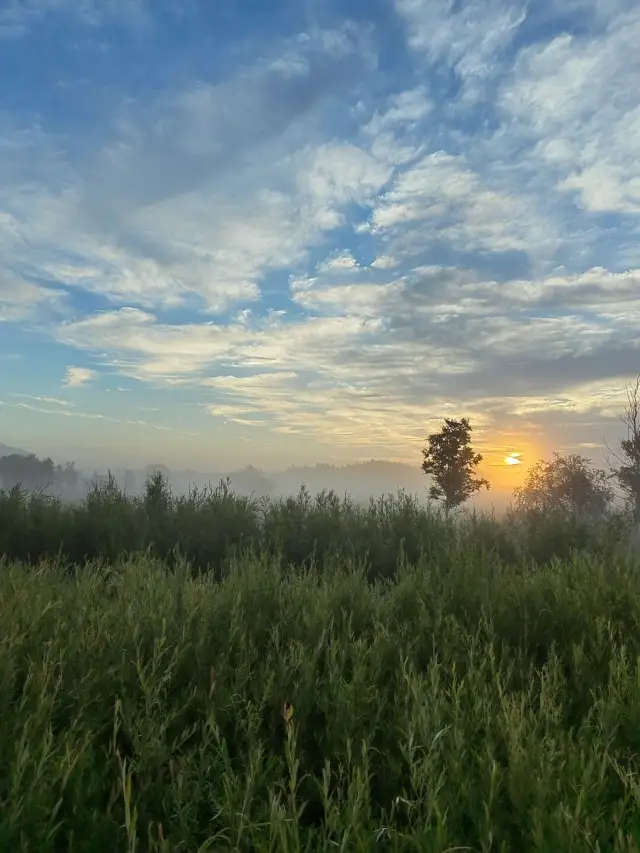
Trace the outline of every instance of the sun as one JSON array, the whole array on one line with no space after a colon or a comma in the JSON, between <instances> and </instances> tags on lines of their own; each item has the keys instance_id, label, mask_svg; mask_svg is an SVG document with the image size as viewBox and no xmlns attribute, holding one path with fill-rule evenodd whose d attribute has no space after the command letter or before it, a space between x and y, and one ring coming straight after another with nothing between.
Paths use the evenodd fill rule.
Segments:
<instances>
[{"instance_id":1,"label":"sun","mask_svg":"<svg viewBox=\"0 0 640 853\"><path fill-rule=\"evenodd\" d=\"M504 458L504 463L509 466L513 466L522 464L520 457L522 455L519 453L511 453Z\"/></svg>"}]
</instances>

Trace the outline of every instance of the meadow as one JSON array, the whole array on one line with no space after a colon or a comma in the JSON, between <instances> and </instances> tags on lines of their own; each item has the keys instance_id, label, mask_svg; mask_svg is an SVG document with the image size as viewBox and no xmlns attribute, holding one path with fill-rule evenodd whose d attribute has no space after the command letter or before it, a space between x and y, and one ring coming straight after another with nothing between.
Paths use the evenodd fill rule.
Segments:
<instances>
[{"instance_id":1,"label":"meadow","mask_svg":"<svg viewBox=\"0 0 640 853\"><path fill-rule=\"evenodd\" d=\"M358 507L331 494L263 503L237 497L225 486L175 499L157 477L140 500L130 499L111 484L95 489L80 506L64 506L48 495L0 492L0 721L0 851L325 851L640 851L640 577L636 560L620 544L625 519L616 515L596 525L568 518L446 519L406 494Z\"/></svg>"}]
</instances>

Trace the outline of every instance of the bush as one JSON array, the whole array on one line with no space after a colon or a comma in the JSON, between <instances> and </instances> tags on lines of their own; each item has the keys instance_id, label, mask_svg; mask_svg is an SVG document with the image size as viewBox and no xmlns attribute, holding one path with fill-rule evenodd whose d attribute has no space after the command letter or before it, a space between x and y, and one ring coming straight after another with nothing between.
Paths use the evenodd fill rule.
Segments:
<instances>
[{"instance_id":1,"label":"bush","mask_svg":"<svg viewBox=\"0 0 640 853\"><path fill-rule=\"evenodd\" d=\"M65 504L46 492L0 491L0 554L36 565L41 559L56 557L78 567L88 560L114 561L122 555L148 552L172 568L180 555L198 572L213 570L219 578L241 555L267 553L286 567L304 568L313 564L318 571L345 559L365 567L370 580L395 577L399 560L415 565L420 560L443 571L463 553L489 554L510 565L521 563L549 564L554 558L569 559L574 552L612 554L628 536L628 520L622 515L609 514L598 521L545 511L508 512L502 521L490 516L447 517L405 492L373 499L363 508L329 490L312 497L304 487L297 496L272 500L235 496L228 481L178 497L174 496L161 472L151 477L141 498L130 498L119 489L112 477L103 485L94 485L80 504Z\"/></svg>"}]
</instances>

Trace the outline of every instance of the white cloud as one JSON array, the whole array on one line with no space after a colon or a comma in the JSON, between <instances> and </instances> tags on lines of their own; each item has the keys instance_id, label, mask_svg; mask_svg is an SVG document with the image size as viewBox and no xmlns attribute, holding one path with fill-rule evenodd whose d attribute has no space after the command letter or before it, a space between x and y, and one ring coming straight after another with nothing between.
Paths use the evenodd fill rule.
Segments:
<instances>
[{"instance_id":1,"label":"white cloud","mask_svg":"<svg viewBox=\"0 0 640 853\"><path fill-rule=\"evenodd\" d=\"M74 405L72 402L55 397L36 395L32 395L23 393L13 392L11 396L32 400L36 402L44 403L64 407L73 407Z\"/></svg>"},{"instance_id":2,"label":"white cloud","mask_svg":"<svg viewBox=\"0 0 640 853\"><path fill-rule=\"evenodd\" d=\"M547 276L536 280L512 280L499 286L494 282L469 282L463 287L466 293L486 302L494 308L505 303L514 307L595 312L603 317L617 311L626 314L630 320L632 313L640 310L640 270L630 270L620 273L612 272L601 267L597 267L578 273L571 273L566 270L558 270Z\"/></svg>"},{"instance_id":3,"label":"white cloud","mask_svg":"<svg viewBox=\"0 0 640 853\"><path fill-rule=\"evenodd\" d=\"M538 166L547 169L559 189L573 193L585 210L640 213L640 156L637 141L640 136L640 94L636 82L640 77L640 7L636 4L627 13L612 19L604 33L589 38L563 34L547 44L531 46L521 51L511 77L503 88L500 101L504 116L512 123L514 138L526 139L533 147L531 155Z\"/></svg>"},{"instance_id":4,"label":"white cloud","mask_svg":"<svg viewBox=\"0 0 640 853\"><path fill-rule=\"evenodd\" d=\"M399 126L414 125L423 120L432 112L433 105L427 94L427 89L423 84L415 88L394 94L389 99L387 109L377 113L363 129L365 133L376 135L385 130L395 129Z\"/></svg>"},{"instance_id":5,"label":"white cloud","mask_svg":"<svg viewBox=\"0 0 640 853\"><path fill-rule=\"evenodd\" d=\"M105 351L112 368L147 382L167 384L177 376L211 415L242 428L261 427L343 447L406 447L420 438L426 423L457 411L462 403L478 425L488 429L494 417L503 417L490 400L503 401L502 411L519 418L538 413L523 409L522 376L527 375L528 396L541 401L567 398L578 401L588 375L630 372L640 320L608 323L599 316L529 317L518 314L522 307L544 304L545 286L552 301L558 297L558 288L588 287L599 282L603 293L611 276L596 270L576 281L557 273L516 300L517 282L506 285L483 280L470 271L426 266L387 284L362 283L333 285L319 278L292 289L294 300L316 315L296 320L278 314L267 318L246 316L235 325L193 324L174 326L159 323L151 314L134 309L99 314L89 320L61 325L62 340L91 352ZM550 402L549 411L561 410Z\"/></svg>"},{"instance_id":6,"label":"white cloud","mask_svg":"<svg viewBox=\"0 0 640 853\"><path fill-rule=\"evenodd\" d=\"M363 149L351 143L339 143L335 142L304 150L299 158L299 166L297 170L297 185L304 195L312 198L319 204L329 205L331 208L349 203L364 203L378 192L391 175L391 168L373 157Z\"/></svg>"},{"instance_id":7,"label":"white cloud","mask_svg":"<svg viewBox=\"0 0 640 853\"><path fill-rule=\"evenodd\" d=\"M295 371L279 371L281 372L255 374L247 376L238 376L227 374L204 379L201 383L202 386L212 388L229 391L243 391L249 388L258 391L283 382L296 379L298 375Z\"/></svg>"},{"instance_id":8,"label":"white cloud","mask_svg":"<svg viewBox=\"0 0 640 853\"><path fill-rule=\"evenodd\" d=\"M372 262L371 267L377 269L389 269L393 268L397 266L399 262L394 258L388 255L380 255Z\"/></svg>"},{"instance_id":9,"label":"white cloud","mask_svg":"<svg viewBox=\"0 0 640 853\"><path fill-rule=\"evenodd\" d=\"M59 311L65 301L65 293L59 289L49 288L34 284L19 277L14 277L9 274L4 277L0 270L0 322L13 322L22 321L36 317L44 309Z\"/></svg>"},{"instance_id":10,"label":"white cloud","mask_svg":"<svg viewBox=\"0 0 640 853\"><path fill-rule=\"evenodd\" d=\"M374 116L362 127L362 136L370 145L372 154L379 160L393 167L405 164L418 155L424 145L424 121L433 111L433 104L429 97L425 86L419 86L413 89L398 92L389 97L384 108L375 111Z\"/></svg>"},{"instance_id":11,"label":"white cloud","mask_svg":"<svg viewBox=\"0 0 640 853\"><path fill-rule=\"evenodd\" d=\"M425 156L399 174L390 187L375 204L370 222L373 233L391 232L399 236L408 235L403 241L405 254L414 246L414 251L424 247L424 240L445 239L458 249L469 252L487 250L496 252L513 250L546 252L558 244L559 236L549 221L539 214L535 200L521 193L511 193L500 185L494 187L468 166L463 157L440 151ZM422 230L420 243L412 230L419 225ZM432 235L424 234L424 225L433 227Z\"/></svg>"},{"instance_id":12,"label":"white cloud","mask_svg":"<svg viewBox=\"0 0 640 853\"><path fill-rule=\"evenodd\" d=\"M153 315L135 308L125 308L111 312L103 312L83 320L61 324L58 331L58 339L72 346L95 352L108 352L112 366L123 374L146 380L177 379L193 374L227 355L230 341L243 339L242 327L222 326L210 323L169 326L157 324Z\"/></svg>"},{"instance_id":13,"label":"white cloud","mask_svg":"<svg viewBox=\"0 0 640 853\"><path fill-rule=\"evenodd\" d=\"M360 265L350 252L340 252L336 253L317 265L316 269L320 273L336 273L338 274L358 270Z\"/></svg>"},{"instance_id":14,"label":"white cloud","mask_svg":"<svg viewBox=\"0 0 640 853\"><path fill-rule=\"evenodd\" d=\"M358 284L333 286L311 287L294 291L292 298L298 304L307 309L311 309L333 313L339 316L353 316L373 318L379 317L392 300L402 292L402 285L398 283L393 283L381 285L376 284L358 283Z\"/></svg>"},{"instance_id":15,"label":"white cloud","mask_svg":"<svg viewBox=\"0 0 640 853\"><path fill-rule=\"evenodd\" d=\"M69 387L79 387L88 384L97 375L96 371L86 368L74 366L67 368L64 384Z\"/></svg>"},{"instance_id":16,"label":"white cloud","mask_svg":"<svg viewBox=\"0 0 640 853\"><path fill-rule=\"evenodd\" d=\"M224 313L235 305L258 300L261 281L269 273L303 263L310 249L322 243L328 233L344 224L344 207L372 198L390 175L390 168L357 145L300 131L324 97L370 59L361 34L347 24L336 31L317 30L280 46L286 69L273 62L276 56L258 57L253 65L217 85L197 85L161 94L154 101L123 106L102 150L75 163L69 160L64 139L0 123L0 144L6 156L0 159L0 210L7 224L0 237L4 262L26 273L98 294L113 302L149 308L202 305L212 313ZM291 69L292 57L300 58L302 66Z\"/></svg>"},{"instance_id":17,"label":"white cloud","mask_svg":"<svg viewBox=\"0 0 640 853\"><path fill-rule=\"evenodd\" d=\"M526 17L526 5L512 0L488 0L458 4L453 0L395 0L396 9L406 25L409 45L416 53L432 63L444 61L461 76L465 88L463 96L468 99L474 99L481 90L484 83L499 74L501 54L512 42Z\"/></svg>"}]
</instances>

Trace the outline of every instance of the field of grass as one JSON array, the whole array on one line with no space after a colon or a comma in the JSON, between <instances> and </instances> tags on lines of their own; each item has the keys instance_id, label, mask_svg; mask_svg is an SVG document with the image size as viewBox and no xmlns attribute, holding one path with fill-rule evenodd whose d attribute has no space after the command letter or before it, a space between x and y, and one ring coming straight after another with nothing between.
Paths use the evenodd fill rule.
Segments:
<instances>
[{"instance_id":1,"label":"field of grass","mask_svg":"<svg viewBox=\"0 0 640 853\"><path fill-rule=\"evenodd\" d=\"M232 521L242 502L221 518L205 506L213 529L199 528L183 508L180 553L169 549L181 506L165 503L166 535L158 556L148 525L159 524L149 507L112 495L99 507L62 508L35 497L0 494L0 540L8 556L0 566L0 851L112 851L419 851L594 851L640 852L640 575L634 562L600 530L581 553L553 557L576 537L576 527L548 525L514 549L512 537L499 522L476 520L458 528L403 501L369 510L284 502L263 517L246 549L220 545L223 525L244 545ZM113 550L83 564L65 537L72 531ZM218 560L193 560L198 542L221 548ZM147 553L125 556L121 543L136 534ZM380 547L386 561L365 560ZM533 559L534 545L546 558ZM50 549L58 558L40 560Z\"/></svg>"}]
</instances>

